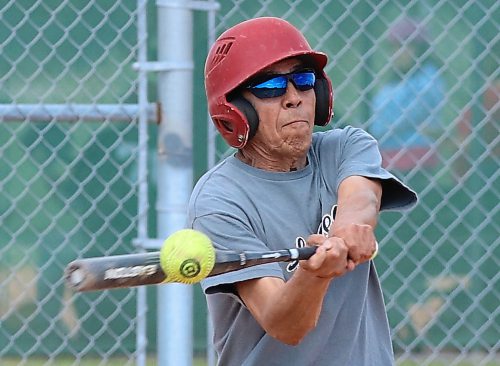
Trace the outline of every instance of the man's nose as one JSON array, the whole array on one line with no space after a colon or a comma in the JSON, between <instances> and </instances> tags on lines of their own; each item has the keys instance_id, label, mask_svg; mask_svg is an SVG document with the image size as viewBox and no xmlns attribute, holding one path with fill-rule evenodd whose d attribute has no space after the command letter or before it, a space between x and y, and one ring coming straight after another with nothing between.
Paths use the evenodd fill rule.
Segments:
<instances>
[{"instance_id":1,"label":"man's nose","mask_svg":"<svg viewBox=\"0 0 500 366\"><path fill-rule=\"evenodd\" d=\"M287 85L287 89L283 99L286 108L293 108L298 106L301 104L302 100L300 93L300 92L290 80L289 80Z\"/></svg>"}]
</instances>

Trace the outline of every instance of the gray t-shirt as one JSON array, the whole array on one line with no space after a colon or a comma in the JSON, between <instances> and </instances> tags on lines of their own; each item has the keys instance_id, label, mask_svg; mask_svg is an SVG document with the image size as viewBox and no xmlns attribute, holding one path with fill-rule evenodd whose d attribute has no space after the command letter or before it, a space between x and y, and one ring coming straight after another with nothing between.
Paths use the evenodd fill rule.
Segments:
<instances>
[{"instance_id":1,"label":"gray t-shirt","mask_svg":"<svg viewBox=\"0 0 500 366\"><path fill-rule=\"evenodd\" d=\"M381 179L383 184L382 209L410 208L416 201L416 195L382 167L376 140L361 129L347 127L314 134L306 168L292 172L270 172L251 167L231 156L205 174L197 183L190 201L188 219L191 227L208 234L217 249L240 251L262 251L305 246L305 238L314 233L326 233L335 216L338 186L346 177L357 175ZM214 328L214 344L217 351L220 365L228 366L273 365L280 366L287 365L384 366L393 364L393 354L387 318L380 285L373 261L357 266L354 271L332 281L324 301L318 325L296 346L287 345L266 334L234 292L233 284L240 281L270 276L289 280L298 263L273 263L253 267L208 278L202 282Z\"/></svg>"}]
</instances>

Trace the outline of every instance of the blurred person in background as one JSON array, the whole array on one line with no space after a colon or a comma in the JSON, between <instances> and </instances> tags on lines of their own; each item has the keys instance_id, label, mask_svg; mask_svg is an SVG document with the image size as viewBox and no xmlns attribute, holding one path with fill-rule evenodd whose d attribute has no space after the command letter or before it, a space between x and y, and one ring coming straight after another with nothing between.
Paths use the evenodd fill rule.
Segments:
<instances>
[{"instance_id":1,"label":"blurred person in background","mask_svg":"<svg viewBox=\"0 0 500 366\"><path fill-rule=\"evenodd\" d=\"M483 91L477 100L468 105L462 112L456 122L460 148L458 152L458 157L454 163L454 171L457 179L461 179L472 167L475 163L476 168L478 163L473 155L474 144L476 148L475 154L488 151L481 159L483 163L481 167L492 173L499 168L500 150L500 143L498 138L500 134L500 74L497 59L500 54L500 43L496 43L492 48L490 52L483 60L479 67L479 72L485 77Z\"/></svg>"},{"instance_id":2,"label":"blurred person in background","mask_svg":"<svg viewBox=\"0 0 500 366\"><path fill-rule=\"evenodd\" d=\"M373 104L373 116L370 131L378 141L383 158L384 166L396 172L406 173L416 167L434 168L437 164L435 140L441 130L442 122L440 118L440 113L444 98L444 83L440 74L439 63L431 56L427 32L423 25L408 17L404 17L395 22L393 26L389 29L388 40L394 53L390 56L389 75L387 83L381 87L374 97ZM417 182L416 189L421 188Z\"/></svg>"},{"instance_id":3,"label":"blurred person in background","mask_svg":"<svg viewBox=\"0 0 500 366\"><path fill-rule=\"evenodd\" d=\"M417 241L420 248L425 248L425 242L436 243L442 235L440 229L446 225L442 221L449 217L450 210L446 207L439 211L440 219L429 221L430 210L443 200L441 187L437 187L436 174L440 168L438 153L438 138L443 136L444 132L443 122L440 116L445 97L444 82L440 73L440 64L431 54L428 31L420 23L408 17L404 16L394 22L389 28L386 40L390 50L384 70L386 74L379 76L384 82L372 100L372 117L369 131L377 139L383 160L382 165L396 175L405 179L420 196L419 204L405 218L409 224L399 224L400 216L388 213L378 227L378 236L384 239L385 254L407 252L409 246L405 244ZM416 306L413 294L428 291L425 278L419 273L412 272L412 279L405 281L405 289L400 291L396 300L399 308L408 309ZM389 313L390 325L405 324L404 328L397 333L398 341L408 344L415 341L419 326L410 315L394 311ZM423 251L411 254L415 263L425 263L424 256L429 252ZM409 270L408 264L393 264L401 271ZM389 232L400 226L397 237L392 237ZM441 179L440 184L446 183Z\"/></svg>"}]
</instances>

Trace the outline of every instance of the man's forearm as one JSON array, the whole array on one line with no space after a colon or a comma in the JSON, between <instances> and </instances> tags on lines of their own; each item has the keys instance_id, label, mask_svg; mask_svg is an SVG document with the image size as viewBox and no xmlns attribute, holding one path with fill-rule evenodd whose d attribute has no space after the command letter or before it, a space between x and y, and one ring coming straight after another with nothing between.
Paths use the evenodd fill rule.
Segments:
<instances>
[{"instance_id":1,"label":"man's forearm","mask_svg":"<svg viewBox=\"0 0 500 366\"><path fill-rule=\"evenodd\" d=\"M377 244L374 232L376 226L381 203L382 189L379 181L357 176L352 176L343 181L339 188L338 196L337 213L334 221L329 231L329 236L342 238L345 242L349 249L349 259L355 264L359 264L371 259L377 248Z\"/></svg>"},{"instance_id":2,"label":"man's forearm","mask_svg":"<svg viewBox=\"0 0 500 366\"><path fill-rule=\"evenodd\" d=\"M286 283L280 279L272 277L268 277L241 282L236 285L238 293L245 304L257 321L268 334L285 343L293 345L298 344L308 332L312 330L317 324L321 311L324 297L327 292L331 280L344 274L353 268L347 266L348 249L343 240L338 238L326 238L322 235L314 234L307 238L308 244L318 246L315 254L307 260L303 260L292 276Z\"/></svg>"},{"instance_id":3,"label":"man's forearm","mask_svg":"<svg viewBox=\"0 0 500 366\"><path fill-rule=\"evenodd\" d=\"M237 291L247 307L259 323L268 334L284 343L292 345L298 344L307 333L316 325L322 306L323 298L328 288L330 279L320 278L312 276L305 271L298 267L291 279L285 283L277 278L264 278L237 283Z\"/></svg>"},{"instance_id":4,"label":"man's forearm","mask_svg":"<svg viewBox=\"0 0 500 366\"><path fill-rule=\"evenodd\" d=\"M266 331L272 336L281 341L287 344L296 345L316 326L321 312L323 300L329 285L331 279L325 279L312 276L299 267L294 275L281 289L279 295L269 300L263 322L267 325Z\"/></svg>"},{"instance_id":5,"label":"man's forearm","mask_svg":"<svg viewBox=\"0 0 500 366\"><path fill-rule=\"evenodd\" d=\"M380 207L382 191L380 181L372 180L362 177L354 176L346 179L339 187L337 207L337 213L333 224L330 231L331 236L335 236L335 229L341 227L351 224L366 224L375 228L377 221Z\"/></svg>"},{"instance_id":6,"label":"man's forearm","mask_svg":"<svg viewBox=\"0 0 500 366\"><path fill-rule=\"evenodd\" d=\"M344 202L339 203L336 217L332 225L331 231L331 235L335 236L335 228L343 227L349 224L365 224L370 225L373 229L376 226L379 212L379 200L373 192L369 191L360 192L347 198Z\"/></svg>"}]
</instances>

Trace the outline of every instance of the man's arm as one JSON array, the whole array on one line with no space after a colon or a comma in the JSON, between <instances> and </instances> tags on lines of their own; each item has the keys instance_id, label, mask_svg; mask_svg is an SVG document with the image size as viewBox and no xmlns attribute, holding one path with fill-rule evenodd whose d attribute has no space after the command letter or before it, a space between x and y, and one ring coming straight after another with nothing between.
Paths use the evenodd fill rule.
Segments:
<instances>
[{"instance_id":1,"label":"man's arm","mask_svg":"<svg viewBox=\"0 0 500 366\"><path fill-rule=\"evenodd\" d=\"M316 254L306 261L301 261L299 266L289 281L285 282L278 278L266 277L237 283L236 287L238 294L255 319L268 334L284 343L291 345L297 345L309 331L315 327L320 315L324 296L332 279L342 275L354 267L347 267L347 248L340 238L326 238L321 235L315 234L308 238L308 245L319 245Z\"/></svg>"},{"instance_id":2,"label":"man's arm","mask_svg":"<svg viewBox=\"0 0 500 366\"><path fill-rule=\"evenodd\" d=\"M377 246L374 232L377 222L381 204L382 190L381 182L379 180L366 178L361 176L352 176L345 179L339 186L336 217L329 231L329 236L342 238L348 247L349 252L348 257L356 264L363 263L371 258Z\"/></svg>"},{"instance_id":3,"label":"man's arm","mask_svg":"<svg viewBox=\"0 0 500 366\"><path fill-rule=\"evenodd\" d=\"M332 279L354 269L354 263L360 263L369 259L375 249L375 238L373 233L379 211L382 191L380 181L354 176L344 180L339 187L337 215L331 228L329 238L316 234L308 237L308 245L319 245L317 253L307 261L302 261L292 277L286 283L281 279L268 277L240 282L235 285L238 294L256 320L269 335L287 344L296 345L316 326L322 307L323 300ZM352 260L348 261L347 254Z\"/></svg>"}]
</instances>

